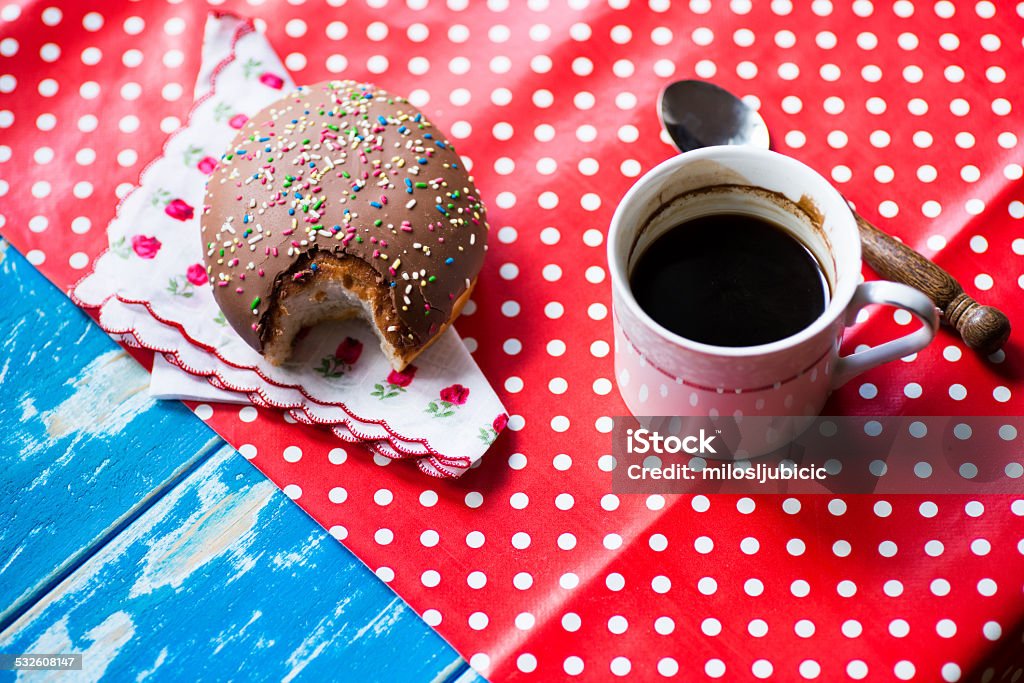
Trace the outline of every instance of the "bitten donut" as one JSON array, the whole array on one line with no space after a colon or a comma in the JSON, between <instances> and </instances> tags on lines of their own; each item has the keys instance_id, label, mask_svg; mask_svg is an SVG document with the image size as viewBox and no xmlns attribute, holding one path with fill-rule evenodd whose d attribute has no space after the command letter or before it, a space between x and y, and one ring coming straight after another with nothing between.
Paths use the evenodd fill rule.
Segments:
<instances>
[{"instance_id":1,"label":"bitten donut","mask_svg":"<svg viewBox=\"0 0 1024 683\"><path fill-rule=\"evenodd\" d=\"M406 100L364 83L330 81L299 88L247 121L209 179L201 225L202 246L210 282L224 317L245 341L275 365L288 360L295 337L302 329L327 320L361 317L372 325L393 368L403 369L453 322L470 296L486 253L488 229L485 210L475 187L452 143Z\"/></svg>"}]
</instances>

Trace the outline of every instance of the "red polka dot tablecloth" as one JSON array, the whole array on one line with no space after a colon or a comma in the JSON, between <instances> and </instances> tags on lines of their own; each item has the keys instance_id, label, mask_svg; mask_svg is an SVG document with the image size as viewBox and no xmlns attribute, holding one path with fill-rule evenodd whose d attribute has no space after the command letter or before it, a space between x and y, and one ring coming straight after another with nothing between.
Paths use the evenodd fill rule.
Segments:
<instances>
[{"instance_id":1,"label":"red polka dot tablecloth","mask_svg":"<svg viewBox=\"0 0 1024 683\"><path fill-rule=\"evenodd\" d=\"M1021 161L1024 6L1005 3L830 2L507 0L393 0L119 4L20 0L0 7L0 230L62 289L71 286L105 246L104 228L121 197L188 113L206 13L212 8L254 16L299 83L338 77L370 80L407 95L460 143L491 211L493 244L477 290L457 327L512 414L508 429L476 468L459 481L432 481L406 463L392 463L263 409L201 405L195 411L391 585L482 673L495 680L640 679L1019 680L1024 662L1024 496L617 496L611 493L611 417L626 412L614 388L604 236L617 200L639 175L674 152L661 135L653 104L660 88L674 78L711 78L761 109L778 150L798 157L829 177L866 217L942 264L979 300L997 303L1019 325L1024 324L1024 191ZM927 350L861 376L834 396L826 411L835 414L1014 415L1024 390L1021 341L988 358L977 357L946 329ZM879 308L848 332L848 348L885 341L911 320Z\"/></svg>"}]
</instances>

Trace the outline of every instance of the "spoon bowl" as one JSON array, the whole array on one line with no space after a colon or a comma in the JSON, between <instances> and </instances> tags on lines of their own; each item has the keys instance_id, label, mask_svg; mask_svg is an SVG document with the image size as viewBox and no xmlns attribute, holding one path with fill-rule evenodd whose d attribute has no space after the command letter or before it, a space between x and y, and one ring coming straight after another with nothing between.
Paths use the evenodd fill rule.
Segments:
<instances>
[{"instance_id":1,"label":"spoon bowl","mask_svg":"<svg viewBox=\"0 0 1024 683\"><path fill-rule=\"evenodd\" d=\"M680 151L684 152L708 146L750 144L768 150L770 142L768 129L760 114L746 103L728 91L710 82L697 80L681 80L669 85L660 92L658 107L663 128Z\"/></svg>"},{"instance_id":2,"label":"spoon bowl","mask_svg":"<svg viewBox=\"0 0 1024 683\"><path fill-rule=\"evenodd\" d=\"M965 293L961 285L947 272L925 257L874 226L854 211L858 225L864 257L870 266L883 277L914 287L925 293L941 311L945 321L954 327L968 346L983 354L991 354L1003 346L1009 337L1011 326L1005 314L993 307L981 305ZM768 129L760 114L742 100L723 88L707 81L683 80L669 84L659 95L658 108L663 129L682 153L713 145L752 145L767 149L770 141Z\"/></svg>"}]
</instances>

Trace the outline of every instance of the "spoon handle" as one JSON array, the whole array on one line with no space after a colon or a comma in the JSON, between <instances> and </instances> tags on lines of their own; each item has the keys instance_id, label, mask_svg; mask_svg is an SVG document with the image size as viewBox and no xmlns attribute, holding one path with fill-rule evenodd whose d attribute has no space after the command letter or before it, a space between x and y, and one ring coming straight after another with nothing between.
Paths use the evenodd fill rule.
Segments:
<instances>
[{"instance_id":1,"label":"spoon handle","mask_svg":"<svg viewBox=\"0 0 1024 683\"><path fill-rule=\"evenodd\" d=\"M875 227L860 215L855 213L860 234L864 258L870 266L884 278L903 283L923 291L939 308L945 320L955 328L969 347L985 354L993 353L1004 345L1010 335L1011 325L1004 313L993 307L980 304L964 292L962 285L946 271L917 252Z\"/></svg>"}]
</instances>

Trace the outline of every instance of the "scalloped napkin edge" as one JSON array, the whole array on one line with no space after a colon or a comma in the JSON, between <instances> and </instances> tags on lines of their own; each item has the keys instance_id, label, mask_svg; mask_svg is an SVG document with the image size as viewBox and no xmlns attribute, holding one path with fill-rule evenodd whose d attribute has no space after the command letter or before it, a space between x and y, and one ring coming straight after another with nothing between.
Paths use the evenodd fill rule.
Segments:
<instances>
[{"instance_id":1,"label":"scalloped napkin edge","mask_svg":"<svg viewBox=\"0 0 1024 683\"><path fill-rule=\"evenodd\" d=\"M100 325L129 343L158 352L162 359L154 364L150 393L159 398L251 403L286 410L300 423L327 426L339 439L362 442L386 458L415 458L420 469L435 476L459 476L484 453L507 423L505 408L452 328L417 360L417 368L394 374L367 326L356 321L319 325L297 347L298 362L283 370L269 365L243 343L224 321L208 287L196 234L205 181L219 154L247 117L281 96L293 83L273 49L247 19L214 11L205 25L202 64L195 90L197 98L186 124L168 139L160 156L144 168L138 186L123 200L107 229L110 248L94 261L93 270L72 289L72 298L83 307L100 308Z\"/></svg>"}]
</instances>

